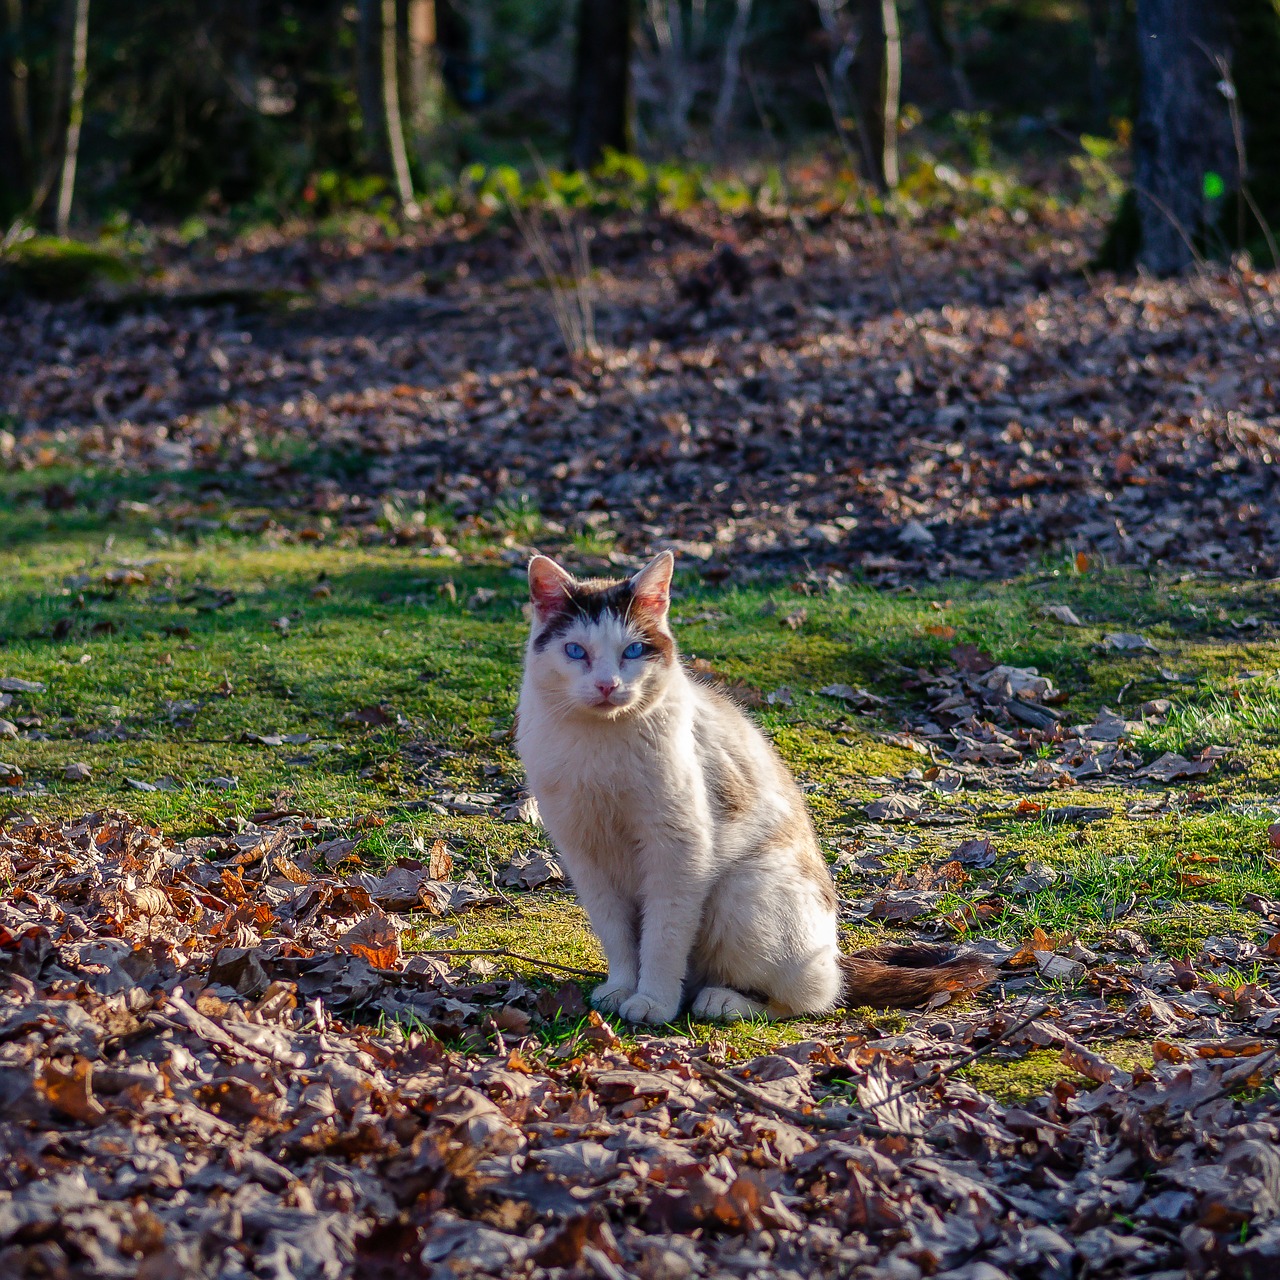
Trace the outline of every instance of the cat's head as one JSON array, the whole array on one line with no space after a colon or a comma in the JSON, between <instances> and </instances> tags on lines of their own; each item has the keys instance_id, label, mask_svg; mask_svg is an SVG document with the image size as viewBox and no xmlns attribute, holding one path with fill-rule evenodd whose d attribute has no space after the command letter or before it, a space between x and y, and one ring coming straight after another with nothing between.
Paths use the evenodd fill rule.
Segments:
<instances>
[{"instance_id":1,"label":"cat's head","mask_svg":"<svg viewBox=\"0 0 1280 1280\"><path fill-rule=\"evenodd\" d=\"M671 552L662 552L634 576L621 580L577 580L547 556L534 556L528 570L534 618L527 659L527 672L545 698L555 701L564 712L613 719L650 705L666 685L677 662L668 620L670 584L674 561Z\"/></svg>"}]
</instances>

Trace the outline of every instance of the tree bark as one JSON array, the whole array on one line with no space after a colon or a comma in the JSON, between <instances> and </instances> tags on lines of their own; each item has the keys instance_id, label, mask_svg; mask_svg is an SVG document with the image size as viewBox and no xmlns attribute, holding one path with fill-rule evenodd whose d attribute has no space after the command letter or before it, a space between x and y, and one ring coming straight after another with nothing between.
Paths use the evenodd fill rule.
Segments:
<instances>
[{"instance_id":1,"label":"tree bark","mask_svg":"<svg viewBox=\"0 0 1280 1280\"><path fill-rule=\"evenodd\" d=\"M855 88L858 101L858 122L869 175L883 193L896 187L899 178L897 141L901 78L901 39L895 0L858 0L860 20L858 51L854 61Z\"/></svg>"},{"instance_id":2,"label":"tree bark","mask_svg":"<svg viewBox=\"0 0 1280 1280\"><path fill-rule=\"evenodd\" d=\"M32 179L31 130L27 89L28 72L23 53L23 25L21 0L0 0L0 182L3 192L0 196L0 217L10 217L24 209L29 202Z\"/></svg>"},{"instance_id":3,"label":"tree bark","mask_svg":"<svg viewBox=\"0 0 1280 1280\"><path fill-rule=\"evenodd\" d=\"M734 17L726 40L721 83L712 119L712 134L718 145L727 144L737 86L741 70L741 54L751 14L752 0L736 0Z\"/></svg>"},{"instance_id":4,"label":"tree bark","mask_svg":"<svg viewBox=\"0 0 1280 1280\"><path fill-rule=\"evenodd\" d=\"M367 163L378 172L385 173L389 171L389 158L386 147L386 132L383 119L381 62L379 33L381 0L359 0L357 11L356 50L356 77L357 99L361 117L361 130Z\"/></svg>"},{"instance_id":5,"label":"tree bark","mask_svg":"<svg viewBox=\"0 0 1280 1280\"><path fill-rule=\"evenodd\" d=\"M975 106L971 88L961 60L948 30L944 9L944 0L918 0L918 8L927 38L935 56L945 69L951 81L956 104L962 110L971 112Z\"/></svg>"},{"instance_id":6,"label":"tree bark","mask_svg":"<svg viewBox=\"0 0 1280 1280\"><path fill-rule=\"evenodd\" d=\"M443 83L437 45L436 0L408 0L407 29L410 134L419 163L424 164L430 159L434 142L442 121L444 100Z\"/></svg>"},{"instance_id":7,"label":"tree bark","mask_svg":"<svg viewBox=\"0 0 1280 1280\"><path fill-rule=\"evenodd\" d=\"M569 156L572 167L588 171L599 163L606 149L627 152L630 142L629 114L630 106L631 0L579 0L575 80L573 97Z\"/></svg>"},{"instance_id":8,"label":"tree bark","mask_svg":"<svg viewBox=\"0 0 1280 1280\"><path fill-rule=\"evenodd\" d=\"M1228 108L1211 55L1231 57L1222 0L1138 0L1137 20L1140 87L1138 119L1134 139L1134 192L1139 234L1138 263L1157 275L1171 275L1191 265L1208 228L1206 198L1215 174L1227 191L1239 186Z\"/></svg>"},{"instance_id":9,"label":"tree bark","mask_svg":"<svg viewBox=\"0 0 1280 1280\"><path fill-rule=\"evenodd\" d=\"M1244 188L1239 197L1245 207L1237 211L1243 224L1245 244L1254 252L1255 259L1280 268L1272 253L1280 230L1280 0L1228 0L1233 46L1232 74L1244 136L1245 158Z\"/></svg>"},{"instance_id":10,"label":"tree bark","mask_svg":"<svg viewBox=\"0 0 1280 1280\"><path fill-rule=\"evenodd\" d=\"M382 113L393 177L399 202L404 213L411 219L417 219L419 211L413 195L406 150L399 96L397 50L396 0L382 0L382 54L381 59Z\"/></svg>"},{"instance_id":11,"label":"tree bark","mask_svg":"<svg viewBox=\"0 0 1280 1280\"><path fill-rule=\"evenodd\" d=\"M73 0L70 82L67 122L55 217L55 231L64 237L69 229L84 112L84 100L87 75L87 57L89 0Z\"/></svg>"}]
</instances>

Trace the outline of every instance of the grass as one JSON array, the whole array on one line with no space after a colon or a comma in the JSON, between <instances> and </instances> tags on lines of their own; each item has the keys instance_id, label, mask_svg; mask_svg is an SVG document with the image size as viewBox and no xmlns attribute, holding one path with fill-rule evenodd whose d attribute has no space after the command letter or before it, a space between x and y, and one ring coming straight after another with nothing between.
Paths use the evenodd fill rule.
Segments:
<instances>
[{"instance_id":1,"label":"grass","mask_svg":"<svg viewBox=\"0 0 1280 1280\"><path fill-rule=\"evenodd\" d=\"M521 776L509 742L525 625L521 544L547 536L536 510L514 501L480 524L425 510L417 523L442 533L407 545L375 544L247 491L205 492L191 475L136 477L51 470L0 475L0 675L45 683L0 711L22 734L0 744L0 760L23 771L24 785L0 790L0 820L20 810L49 819L112 805L183 838L272 809L292 808L329 819L360 837L357 855L376 867L425 838L449 840L458 867L488 879L516 853L542 845L542 832L486 814L440 814L426 806L447 790L516 795ZM800 573L712 587L687 570L678 578L677 630L686 652L765 695L786 686L792 702L765 703L756 715L806 786L828 851L861 839L862 805L929 761L883 740L919 702L912 683L920 669L945 666L954 643L977 643L1001 661L1038 668L1069 694L1067 723L1089 721L1103 704L1135 714L1144 699L1170 697L1172 713L1138 739L1146 755L1226 744L1232 757L1209 777L1172 787L1182 806L1147 820L1124 815L1140 791L1114 786L1036 795L1051 804L1109 805L1112 818L1080 828L1015 818L1016 795L987 787L940 799L957 825L904 828L887 863L903 872L946 855L965 835L988 834L1000 855L962 894L999 893L1007 905L979 929L1013 943L1037 928L1094 941L1116 923L1139 932L1156 951L1180 955L1211 934L1260 935L1259 919L1242 908L1246 893L1280 898L1280 875L1265 833L1280 805L1280 661L1266 619L1278 616L1274 584L1162 579L1118 571L1077 573L1054 564L1009 583L946 582L892 593L858 581L819 590ZM500 946L586 969L601 963L583 915L563 893L509 894L513 903L423 927L419 945ZM806 1034L806 1025L749 1025L729 1031L690 1024L684 1031L748 1054ZM871 717L815 692L835 682L867 687L887 702ZM1098 641L1113 630L1143 632L1160 654L1105 652ZM1050 888L1022 897L1012 889L1030 861L1047 862L1059 876ZM1042 614L1045 603L1069 604L1086 625L1070 628ZM569 546L570 560L607 552L609 540L594 535ZM89 783L64 781L70 762L89 765ZM273 747L245 736L308 735ZM808 616L797 631L779 621L802 607ZM854 1015L824 1026L860 1026Z\"/></svg>"}]
</instances>

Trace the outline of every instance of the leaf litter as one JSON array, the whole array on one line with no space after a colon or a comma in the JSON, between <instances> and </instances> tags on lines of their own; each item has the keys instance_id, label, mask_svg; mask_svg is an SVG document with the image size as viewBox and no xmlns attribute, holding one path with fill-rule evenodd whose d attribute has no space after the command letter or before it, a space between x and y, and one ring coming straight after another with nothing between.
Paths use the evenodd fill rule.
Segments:
<instances>
[{"instance_id":1,"label":"leaf litter","mask_svg":"<svg viewBox=\"0 0 1280 1280\"><path fill-rule=\"evenodd\" d=\"M885 738L929 756L938 765L944 763L971 784L1019 790L1077 787L1091 783L1164 783L1207 775L1228 753L1225 747L1210 744L1193 760L1169 751L1146 763L1138 747L1147 728L1162 723L1173 706L1167 698L1144 702L1135 721L1102 706L1090 722L1070 726L1060 708L1068 696L1035 668L1003 665L972 645L958 645L950 651L954 666L937 671L922 670L907 685L923 692L927 711L907 717L903 732Z\"/></svg>"},{"instance_id":2,"label":"leaf litter","mask_svg":"<svg viewBox=\"0 0 1280 1280\"><path fill-rule=\"evenodd\" d=\"M1006 576L1059 549L1086 570L1095 562L1180 565L1189 571L1264 576L1280 573L1280 527L1274 522L1280 349L1266 334L1280 308L1280 275L1254 272L1248 282L1261 333L1241 308L1234 272L1210 267L1194 280L1123 280L1087 270L1091 242L1104 228L1078 212L1041 208L1018 226L998 207L973 216L957 239L925 219L894 232L903 304L888 298L889 251L875 222L831 210L816 216L726 215L711 209L600 216L592 246L600 357L572 360L527 288L532 261L516 236L474 217L366 239L261 229L230 244L156 247L144 309L15 299L0 317L0 394L18 428L0 431L0 464L20 469L91 463L138 473L211 472L229 498L205 501L161 478L146 499L120 502L112 517L196 532L219 529L305 542L354 537L458 554L429 511L445 507L466 531L521 495L545 518L538 537L548 547L600 522L617 537L617 552L635 556L662 539L712 567L755 558L816 558L888 582L908 576ZM192 292L292 289L301 270L309 281L303 309L277 314L195 303ZM694 304L685 290L730 249L742 289ZM45 504L59 509L88 499L62 483L46 485ZM114 589L128 590L146 570L122 565ZM328 474L319 461L338 454L362 465ZM234 508L252 490L251 512Z\"/></svg>"},{"instance_id":3,"label":"leaf litter","mask_svg":"<svg viewBox=\"0 0 1280 1280\"><path fill-rule=\"evenodd\" d=\"M914 1016L902 1030L813 1038L744 1062L677 1034L622 1040L569 983L539 991L514 978L477 979L447 955L405 953L393 905L407 880L390 872L376 884L331 877L302 823L174 843L120 814L102 811L58 826L10 819L0 836L0 861L10 891L0 909L0 1139L7 1156L0 1194L0 1272L81 1276L317 1278L392 1275L747 1275L946 1276L953 1280L1188 1271L1193 1276L1264 1274L1274 1267L1280 1238L1274 1147L1280 1138L1274 1036L1280 1021L1273 947L1211 939L1195 962L1177 966L1136 955L1122 929L1095 951L1040 933L1007 959L1008 971L1086 985L1087 996L1063 1002L1004 993L995 1005L946 1006ZM1006 1107L974 1089L955 1070L976 1056L1014 1057L1046 1048L1061 1055L1064 1078L1045 1094ZM1129 1034L1155 1040L1153 1066L1123 1071L1089 1046ZM1265 978L1234 988L1218 980L1225 956L1256 961ZM548 1018L574 1017L579 1029L557 1044L528 1034ZM960 862L933 873L956 882Z\"/></svg>"}]
</instances>

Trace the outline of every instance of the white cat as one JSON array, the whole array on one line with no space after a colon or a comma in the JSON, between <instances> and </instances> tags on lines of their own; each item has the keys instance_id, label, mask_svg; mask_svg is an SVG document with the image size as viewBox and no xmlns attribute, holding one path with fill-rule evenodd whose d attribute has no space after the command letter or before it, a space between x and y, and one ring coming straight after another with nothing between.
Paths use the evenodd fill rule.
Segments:
<instances>
[{"instance_id":1,"label":"white cat","mask_svg":"<svg viewBox=\"0 0 1280 1280\"><path fill-rule=\"evenodd\" d=\"M928 946L880 947L843 957L838 950L837 898L799 787L758 727L724 695L690 677L678 659L668 620L673 557L665 551L629 580L580 582L547 557L535 555L528 568L534 614L518 711L516 741L532 793L608 959L608 979L593 992L593 1003L632 1022L667 1023L689 1000L698 1017L733 1019L823 1012L839 1005L910 1005L942 990L966 990L991 980L983 960Z\"/></svg>"}]
</instances>

